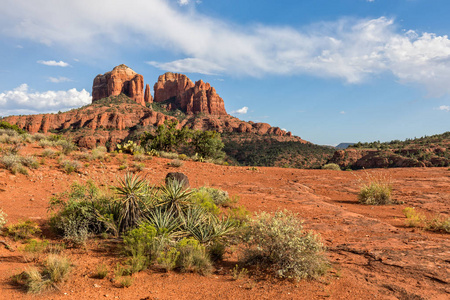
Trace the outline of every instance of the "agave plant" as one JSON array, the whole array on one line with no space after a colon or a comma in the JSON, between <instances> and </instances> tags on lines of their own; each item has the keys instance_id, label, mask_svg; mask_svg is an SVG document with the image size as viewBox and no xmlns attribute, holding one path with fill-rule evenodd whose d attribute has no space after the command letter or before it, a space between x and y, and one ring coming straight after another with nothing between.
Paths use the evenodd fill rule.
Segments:
<instances>
[{"instance_id":1,"label":"agave plant","mask_svg":"<svg viewBox=\"0 0 450 300\"><path fill-rule=\"evenodd\" d=\"M157 207L152 210L146 215L148 223L154 226L158 233L159 234L165 234L171 236L171 237L180 236L180 228L182 220L177 216L173 211L165 209L162 207Z\"/></svg>"},{"instance_id":2,"label":"agave plant","mask_svg":"<svg viewBox=\"0 0 450 300\"><path fill-rule=\"evenodd\" d=\"M167 185L163 186L161 190L162 192L161 202L160 202L159 206L164 206L168 210L174 212L176 216L180 216L183 214L183 210L191 204L189 200L191 195L192 195L192 191L185 188L184 183L177 180L170 180Z\"/></svg>"},{"instance_id":3,"label":"agave plant","mask_svg":"<svg viewBox=\"0 0 450 300\"><path fill-rule=\"evenodd\" d=\"M228 235L234 231L236 227L236 223L234 221L227 219L220 219L201 208L190 208L185 214L182 219L183 221L183 229L190 235L203 244L209 244L224 237Z\"/></svg>"},{"instance_id":4,"label":"agave plant","mask_svg":"<svg viewBox=\"0 0 450 300\"><path fill-rule=\"evenodd\" d=\"M140 176L127 173L124 178L119 180L120 187L116 187L116 191L122 198L119 218L120 228L120 232L126 231L139 225L144 216L144 212L146 209L146 205L145 201L151 192L151 190L146 180L140 178Z\"/></svg>"}]
</instances>

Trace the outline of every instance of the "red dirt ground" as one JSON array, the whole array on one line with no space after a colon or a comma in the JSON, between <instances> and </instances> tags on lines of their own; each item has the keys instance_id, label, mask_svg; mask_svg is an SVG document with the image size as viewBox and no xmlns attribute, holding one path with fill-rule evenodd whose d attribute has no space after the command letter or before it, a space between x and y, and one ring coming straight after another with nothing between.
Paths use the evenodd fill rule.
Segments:
<instances>
[{"instance_id":1,"label":"red dirt ground","mask_svg":"<svg viewBox=\"0 0 450 300\"><path fill-rule=\"evenodd\" d=\"M322 170L308 170L258 167L256 171L243 167L232 167L186 161L182 167L176 168L166 165L171 160L159 158L144 161L146 168L142 173L154 184L161 184L167 172L176 171L187 174L193 187L208 185L228 191L231 196L239 196L239 203L252 212L286 209L296 212L305 220L305 227L320 233L327 248L327 255L332 265L327 274L318 280L304 280L297 283L250 276L235 281L229 272L236 263L235 255L231 256L208 277L194 274L164 273L148 270L135 275L133 285L128 288L120 288L112 282L112 270L106 279L92 279L98 265L107 264L111 271L120 259L109 251L110 242L100 239L93 240L84 248L65 249L74 266L68 281L57 290L39 295L30 295L12 284L10 277L34 265L26 260L26 255L20 251L22 244L3 237L16 251L11 253L0 244L0 299L276 299L450 299L450 293L450 243L447 235L406 227L402 208L414 207L421 212L430 216L439 213L448 215L450 211L450 170L446 168L425 168L381 169L354 172ZM119 171L122 153L108 162L93 161L81 170L83 174L64 174L57 166L56 160L46 158L46 163L36 170L31 170L29 176L18 174L13 176L8 170L0 169L0 206L8 215L8 225L28 217L43 225L48 219L48 202L52 194L64 191L74 181L83 182L89 179L109 185L115 184L116 178L124 175L127 170ZM373 175L381 174L391 178L394 189L394 198L405 204L382 206L366 206L357 203L358 178L365 178L366 172ZM28 145L21 153L41 153L43 148ZM127 155L128 164L132 166L133 156Z\"/></svg>"}]
</instances>

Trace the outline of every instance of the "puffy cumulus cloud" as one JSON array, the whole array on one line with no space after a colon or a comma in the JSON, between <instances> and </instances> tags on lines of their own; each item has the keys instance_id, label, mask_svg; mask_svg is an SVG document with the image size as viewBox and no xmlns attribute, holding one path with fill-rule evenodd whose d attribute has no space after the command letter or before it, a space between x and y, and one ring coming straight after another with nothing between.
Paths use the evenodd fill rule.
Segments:
<instances>
[{"instance_id":1,"label":"puffy cumulus cloud","mask_svg":"<svg viewBox=\"0 0 450 300\"><path fill-rule=\"evenodd\" d=\"M49 66L51 66L66 67L70 66L69 64L63 61L59 61L59 62L52 60L48 61L38 60L37 63Z\"/></svg>"},{"instance_id":2,"label":"puffy cumulus cloud","mask_svg":"<svg viewBox=\"0 0 450 300\"><path fill-rule=\"evenodd\" d=\"M49 77L48 80L50 82L55 83L68 82L73 81L69 78L60 76L61 77Z\"/></svg>"},{"instance_id":3,"label":"puffy cumulus cloud","mask_svg":"<svg viewBox=\"0 0 450 300\"><path fill-rule=\"evenodd\" d=\"M440 110L449 112L450 110L450 106L444 105L440 105L438 109Z\"/></svg>"},{"instance_id":4,"label":"puffy cumulus cloud","mask_svg":"<svg viewBox=\"0 0 450 300\"><path fill-rule=\"evenodd\" d=\"M398 29L393 19L382 17L374 19L342 19L332 22L324 22L300 28L285 26L268 26L261 24L238 24L201 14L193 8L186 10L178 4L193 1L139 0L133 2L136 9L129 9L127 1L117 0L79 1L9 0L0 12L0 24L3 34L29 39L48 45L57 45L70 51L94 56L107 50L133 46L143 49L164 49L182 58L171 62L149 62L154 66L165 70L211 74L225 74L239 76L289 75L304 74L320 77L339 78L348 83L359 83L377 74L388 72L397 77L400 82L424 85L434 97L450 92L450 41L446 35L440 36L431 33L403 32Z\"/></svg>"},{"instance_id":5,"label":"puffy cumulus cloud","mask_svg":"<svg viewBox=\"0 0 450 300\"><path fill-rule=\"evenodd\" d=\"M245 106L237 110L231 112L231 113L238 114L247 114L249 108Z\"/></svg>"},{"instance_id":6,"label":"puffy cumulus cloud","mask_svg":"<svg viewBox=\"0 0 450 300\"><path fill-rule=\"evenodd\" d=\"M65 110L85 105L91 103L92 97L86 90L78 91L74 88L66 91L54 91L38 92L30 90L27 84L23 84L13 90L0 93L0 115L27 114L50 112L55 112L61 110Z\"/></svg>"}]
</instances>

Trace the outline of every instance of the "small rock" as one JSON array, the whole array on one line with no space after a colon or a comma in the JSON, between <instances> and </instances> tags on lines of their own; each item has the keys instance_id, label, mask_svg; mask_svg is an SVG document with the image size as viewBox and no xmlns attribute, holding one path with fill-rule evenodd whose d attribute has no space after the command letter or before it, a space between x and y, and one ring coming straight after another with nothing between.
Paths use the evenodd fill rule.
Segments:
<instances>
[{"instance_id":1,"label":"small rock","mask_svg":"<svg viewBox=\"0 0 450 300\"><path fill-rule=\"evenodd\" d=\"M96 284L92 285L96 288L101 288L101 286Z\"/></svg>"}]
</instances>

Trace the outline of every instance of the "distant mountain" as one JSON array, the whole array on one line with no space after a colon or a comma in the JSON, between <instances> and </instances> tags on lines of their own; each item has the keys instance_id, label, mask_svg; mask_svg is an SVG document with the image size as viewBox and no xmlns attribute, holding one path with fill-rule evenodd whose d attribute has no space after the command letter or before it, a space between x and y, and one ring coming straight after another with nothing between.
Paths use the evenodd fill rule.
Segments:
<instances>
[{"instance_id":1,"label":"distant mountain","mask_svg":"<svg viewBox=\"0 0 450 300\"><path fill-rule=\"evenodd\" d=\"M346 150L337 150L329 162L338 164L342 168L350 168L354 169L367 168L409 167L446 167L450 166L450 131L445 133L402 141L396 140L389 142L382 143L378 141L369 143L363 143L359 142L350 146Z\"/></svg>"},{"instance_id":2,"label":"distant mountain","mask_svg":"<svg viewBox=\"0 0 450 300\"><path fill-rule=\"evenodd\" d=\"M245 122L228 114L225 109L224 102L213 87L201 80L194 83L185 74L167 73L160 76L154 87L154 98L151 97L148 84L144 86L144 78L125 65L119 65L109 72L96 76L93 83L92 104L63 113L7 117L2 119L32 133L38 132L63 134L72 138L80 147L89 148L105 145L110 151L115 149L117 144L130 139L137 140L144 131L153 131L166 120L177 119L180 127L186 127L197 130L214 130L222 134L226 152L230 161L243 165L277 166L303 168L313 168L320 167L332 156L334 149L313 144L277 127L273 127L266 123Z\"/></svg>"},{"instance_id":3,"label":"distant mountain","mask_svg":"<svg viewBox=\"0 0 450 300\"><path fill-rule=\"evenodd\" d=\"M339 149L345 149L349 147L350 146L354 145L356 143L341 143L334 148Z\"/></svg>"}]
</instances>

